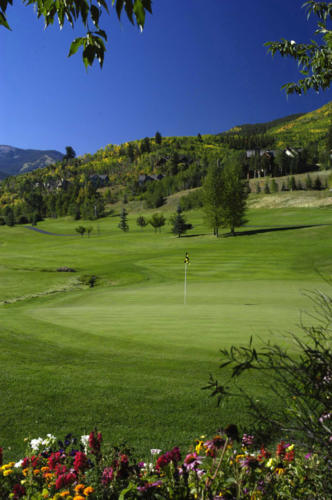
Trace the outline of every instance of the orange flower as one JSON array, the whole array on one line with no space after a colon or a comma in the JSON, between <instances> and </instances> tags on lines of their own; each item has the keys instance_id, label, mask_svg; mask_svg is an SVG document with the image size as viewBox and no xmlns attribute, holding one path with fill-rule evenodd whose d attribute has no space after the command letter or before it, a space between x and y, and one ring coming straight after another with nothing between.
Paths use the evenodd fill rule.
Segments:
<instances>
[{"instance_id":1,"label":"orange flower","mask_svg":"<svg viewBox=\"0 0 332 500\"><path fill-rule=\"evenodd\" d=\"M48 481L49 481L53 479L54 475L53 473L46 473L42 476Z\"/></svg>"},{"instance_id":2,"label":"orange flower","mask_svg":"<svg viewBox=\"0 0 332 500\"><path fill-rule=\"evenodd\" d=\"M48 472L49 471L49 467L45 466L41 468L41 471L44 472Z\"/></svg>"},{"instance_id":3,"label":"orange flower","mask_svg":"<svg viewBox=\"0 0 332 500\"><path fill-rule=\"evenodd\" d=\"M40 470L39 469L35 469L34 471L33 469L33 473L35 476L39 474L40 472Z\"/></svg>"},{"instance_id":4,"label":"orange flower","mask_svg":"<svg viewBox=\"0 0 332 500\"><path fill-rule=\"evenodd\" d=\"M90 486L86 487L88 488L85 488L83 492L85 496L89 496L90 494L94 492L94 488Z\"/></svg>"},{"instance_id":5,"label":"orange flower","mask_svg":"<svg viewBox=\"0 0 332 500\"><path fill-rule=\"evenodd\" d=\"M85 485L83 484L79 484L77 485L76 485L74 489L76 493L79 493L83 491L85 487Z\"/></svg>"},{"instance_id":6,"label":"orange flower","mask_svg":"<svg viewBox=\"0 0 332 500\"><path fill-rule=\"evenodd\" d=\"M65 497L70 495L70 491L68 490L66 490L60 493L61 498L62 497Z\"/></svg>"},{"instance_id":7,"label":"orange flower","mask_svg":"<svg viewBox=\"0 0 332 500\"><path fill-rule=\"evenodd\" d=\"M80 495L74 497L73 496L74 500L86 500L86 498Z\"/></svg>"},{"instance_id":8,"label":"orange flower","mask_svg":"<svg viewBox=\"0 0 332 500\"><path fill-rule=\"evenodd\" d=\"M25 468L25 470L24 468L22 472L24 476L28 476L27 475L29 471L29 468Z\"/></svg>"}]
</instances>

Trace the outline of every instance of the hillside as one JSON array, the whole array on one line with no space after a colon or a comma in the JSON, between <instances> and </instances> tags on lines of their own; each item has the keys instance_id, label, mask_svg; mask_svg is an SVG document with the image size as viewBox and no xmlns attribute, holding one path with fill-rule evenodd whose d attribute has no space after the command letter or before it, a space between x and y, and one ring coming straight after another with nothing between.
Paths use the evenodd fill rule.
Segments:
<instances>
[{"instance_id":1,"label":"hillside","mask_svg":"<svg viewBox=\"0 0 332 500\"><path fill-rule=\"evenodd\" d=\"M0 178L11 175L15 175L38 169L62 160L63 154L55 150L44 150L22 149L6 145L0 145Z\"/></svg>"},{"instance_id":2,"label":"hillside","mask_svg":"<svg viewBox=\"0 0 332 500\"><path fill-rule=\"evenodd\" d=\"M269 133L273 135L276 139L276 148L283 148L287 146L300 147L304 147L309 143L316 143L319 147L322 146L327 135L327 131L332 123L332 101L322 107L309 113L303 115L287 123L279 125L270 129Z\"/></svg>"},{"instance_id":3,"label":"hillside","mask_svg":"<svg viewBox=\"0 0 332 500\"><path fill-rule=\"evenodd\" d=\"M219 135L224 136L248 136L258 134L265 134L274 140L274 148L281 149L288 147L303 148L314 142L320 148L324 147L328 128L332 123L332 101L322 107L306 114L297 114L291 115L271 121L263 123L249 124L245 124L234 127L228 131Z\"/></svg>"}]
</instances>

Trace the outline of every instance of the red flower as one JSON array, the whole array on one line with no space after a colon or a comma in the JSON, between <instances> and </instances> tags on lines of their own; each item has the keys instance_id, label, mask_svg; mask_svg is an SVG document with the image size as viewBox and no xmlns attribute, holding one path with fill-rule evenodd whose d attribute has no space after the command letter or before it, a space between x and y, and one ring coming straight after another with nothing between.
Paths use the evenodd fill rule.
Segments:
<instances>
[{"instance_id":1,"label":"red flower","mask_svg":"<svg viewBox=\"0 0 332 500\"><path fill-rule=\"evenodd\" d=\"M68 472L70 473L60 475L57 479L56 482L55 486L57 490L69 485L75 482L77 479L76 475L74 473Z\"/></svg>"},{"instance_id":2,"label":"red flower","mask_svg":"<svg viewBox=\"0 0 332 500\"><path fill-rule=\"evenodd\" d=\"M156 464L156 469L158 470L163 467L167 465L171 462L175 463L181 460L181 455L180 451L178 447L174 447L172 450L158 457Z\"/></svg>"},{"instance_id":3,"label":"red flower","mask_svg":"<svg viewBox=\"0 0 332 500\"><path fill-rule=\"evenodd\" d=\"M37 468L40 461L40 456L33 456L29 457L26 457L23 459L22 466L23 469L31 466L33 468Z\"/></svg>"},{"instance_id":4,"label":"red flower","mask_svg":"<svg viewBox=\"0 0 332 500\"><path fill-rule=\"evenodd\" d=\"M104 469L102 477L102 484L105 486L112 481L114 474L113 468L112 467L108 467Z\"/></svg>"},{"instance_id":5,"label":"red flower","mask_svg":"<svg viewBox=\"0 0 332 500\"><path fill-rule=\"evenodd\" d=\"M12 492L14 496L13 495L14 500L16 500L24 496L26 492L24 487L19 484L15 484Z\"/></svg>"},{"instance_id":6,"label":"red flower","mask_svg":"<svg viewBox=\"0 0 332 500\"><path fill-rule=\"evenodd\" d=\"M48 459L48 465L52 471L53 470L54 470L57 464L60 462L61 458L61 453L59 452L53 452ZM22 466L23 468L23 465Z\"/></svg>"},{"instance_id":7,"label":"red flower","mask_svg":"<svg viewBox=\"0 0 332 500\"><path fill-rule=\"evenodd\" d=\"M271 457L271 453L266 450L265 451L264 445L261 447L260 454L258 454L258 457L257 457L259 461L262 461L264 459L269 458Z\"/></svg>"},{"instance_id":8,"label":"red flower","mask_svg":"<svg viewBox=\"0 0 332 500\"><path fill-rule=\"evenodd\" d=\"M292 450L288 451L286 451L285 456L285 460L289 462L292 462L293 461L295 457L295 452L293 448Z\"/></svg>"},{"instance_id":9,"label":"red flower","mask_svg":"<svg viewBox=\"0 0 332 500\"><path fill-rule=\"evenodd\" d=\"M85 454L81 452L77 452L75 456L74 463L74 468L76 472L83 471L87 468L88 468L88 462L87 458Z\"/></svg>"},{"instance_id":10,"label":"red flower","mask_svg":"<svg viewBox=\"0 0 332 500\"><path fill-rule=\"evenodd\" d=\"M102 439L102 435L100 432L95 434L95 431L92 431L89 436L89 445L90 449L93 454L99 454L100 452L101 445Z\"/></svg>"},{"instance_id":11,"label":"red flower","mask_svg":"<svg viewBox=\"0 0 332 500\"><path fill-rule=\"evenodd\" d=\"M285 455L285 450L288 448L289 444L287 444L283 441L281 441L277 446L276 455L279 457L283 458Z\"/></svg>"}]
</instances>

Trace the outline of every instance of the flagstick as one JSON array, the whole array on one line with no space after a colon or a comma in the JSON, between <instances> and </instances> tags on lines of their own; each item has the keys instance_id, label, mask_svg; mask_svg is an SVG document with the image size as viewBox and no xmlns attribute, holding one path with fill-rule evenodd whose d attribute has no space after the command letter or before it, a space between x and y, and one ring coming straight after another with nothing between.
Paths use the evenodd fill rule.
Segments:
<instances>
[{"instance_id":1,"label":"flagstick","mask_svg":"<svg viewBox=\"0 0 332 500\"><path fill-rule=\"evenodd\" d=\"M185 273L184 290L184 305L186 305L187 288L187 263L185 263Z\"/></svg>"}]
</instances>

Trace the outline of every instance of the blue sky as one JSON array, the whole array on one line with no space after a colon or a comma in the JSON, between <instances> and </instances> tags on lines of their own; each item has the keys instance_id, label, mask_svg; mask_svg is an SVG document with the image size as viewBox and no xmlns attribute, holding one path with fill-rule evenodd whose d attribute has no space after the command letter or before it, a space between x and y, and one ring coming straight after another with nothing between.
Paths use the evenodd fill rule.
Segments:
<instances>
[{"instance_id":1,"label":"blue sky","mask_svg":"<svg viewBox=\"0 0 332 500\"><path fill-rule=\"evenodd\" d=\"M79 27L73 31L69 26L60 31L57 24L44 31L42 21L37 19L31 6L25 7L18 2L14 7L8 6L8 19L13 31L0 28L0 89L1 103L0 126L0 143L23 148L54 149L64 152L65 146L71 145L78 154L92 153L110 143L119 144L126 141L154 135L157 130L164 136L216 133L226 130L237 124L267 121L293 113L307 112L320 107L332 99L332 91L286 97L280 85L298 78L296 62L268 55L263 42L285 38L307 43L313 36L314 23L306 21L305 11L301 7L304 0L164 0L153 0L154 14L148 17L142 35L125 20L118 22L113 9L110 16L103 15L100 23L108 33L109 38L103 70L96 64L86 72L79 54L67 59L71 39L83 33Z\"/></svg>"}]
</instances>

